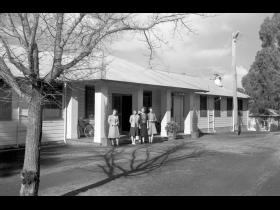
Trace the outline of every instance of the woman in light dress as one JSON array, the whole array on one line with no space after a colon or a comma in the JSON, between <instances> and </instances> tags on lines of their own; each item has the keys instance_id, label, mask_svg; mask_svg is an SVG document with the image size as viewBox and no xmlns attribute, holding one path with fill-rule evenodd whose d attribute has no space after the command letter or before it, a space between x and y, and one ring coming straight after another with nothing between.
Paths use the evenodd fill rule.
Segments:
<instances>
[{"instance_id":1,"label":"woman in light dress","mask_svg":"<svg viewBox=\"0 0 280 210\"><path fill-rule=\"evenodd\" d=\"M108 139L110 139L112 146L118 146L119 144L119 140L120 136L119 131L118 125L119 127L119 119L117 115L117 111L118 110L114 109L112 115L109 116L108 119L109 128Z\"/></svg>"},{"instance_id":2,"label":"woman in light dress","mask_svg":"<svg viewBox=\"0 0 280 210\"><path fill-rule=\"evenodd\" d=\"M149 143L153 143L153 138L154 134L157 134L157 130L155 124L157 120L155 113L153 113L153 111L151 107L149 108L148 119L148 129Z\"/></svg>"},{"instance_id":3,"label":"woman in light dress","mask_svg":"<svg viewBox=\"0 0 280 210\"><path fill-rule=\"evenodd\" d=\"M135 145L136 137L138 134L139 119L139 115L137 114L136 110L133 110L132 116L131 114L129 121L130 123L130 133L132 144L133 145Z\"/></svg>"}]
</instances>

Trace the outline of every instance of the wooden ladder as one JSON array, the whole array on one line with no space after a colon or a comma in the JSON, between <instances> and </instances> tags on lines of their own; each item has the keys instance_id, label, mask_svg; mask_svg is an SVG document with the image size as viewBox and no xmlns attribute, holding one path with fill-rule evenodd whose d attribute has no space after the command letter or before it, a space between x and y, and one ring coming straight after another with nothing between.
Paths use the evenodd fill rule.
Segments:
<instances>
[{"instance_id":1,"label":"wooden ladder","mask_svg":"<svg viewBox=\"0 0 280 210\"><path fill-rule=\"evenodd\" d=\"M208 133L215 133L215 121L214 110L208 110Z\"/></svg>"}]
</instances>

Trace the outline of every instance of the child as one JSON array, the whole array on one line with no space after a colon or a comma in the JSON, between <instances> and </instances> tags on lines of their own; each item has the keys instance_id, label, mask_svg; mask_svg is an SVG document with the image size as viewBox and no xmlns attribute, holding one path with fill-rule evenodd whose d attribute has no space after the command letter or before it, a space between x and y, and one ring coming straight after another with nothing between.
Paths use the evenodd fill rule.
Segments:
<instances>
[{"instance_id":1,"label":"child","mask_svg":"<svg viewBox=\"0 0 280 210\"><path fill-rule=\"evenodd\" d=\"M130 127L130 133L132 144L133 145L137 144L135 143L136 137L138 134L139 118L139 116L136 111L137 110L133 110L133 112L131 116L130 117L129 121L131 126Z\"/></svg>"}]
</instances>

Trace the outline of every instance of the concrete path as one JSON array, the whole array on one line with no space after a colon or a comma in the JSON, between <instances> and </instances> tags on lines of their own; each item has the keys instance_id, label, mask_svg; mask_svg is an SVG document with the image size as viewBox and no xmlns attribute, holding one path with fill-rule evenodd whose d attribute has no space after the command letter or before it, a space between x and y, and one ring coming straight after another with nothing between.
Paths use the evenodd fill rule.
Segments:
<instances>
[{"instance_id":1,"label":"concrete path","mask_svg":"<svg viewBox=\"0 0 280 210\"><path fill-rule=\"evenodd\" d=\"M40 195L280 195L280 134L260 134L244 133L238 137L231 134L223 134L204 136L197 140L183 139L158 143L151 145L123 146L116 149L84 145L68 145L42 149L42 171L40 187ZM0 162L0 195L17 195L19 187L18 171L21 167L7 167L11 165L20 165L20 154L17 154L17 158L9 163Z\"/></svg>"}]
</instances>

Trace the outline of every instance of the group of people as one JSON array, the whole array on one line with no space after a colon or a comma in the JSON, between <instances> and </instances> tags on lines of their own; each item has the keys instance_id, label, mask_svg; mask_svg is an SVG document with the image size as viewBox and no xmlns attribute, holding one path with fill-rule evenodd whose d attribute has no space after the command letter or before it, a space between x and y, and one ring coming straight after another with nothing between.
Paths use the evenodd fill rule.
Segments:
<instances>
[{"instance_id":1,"label":"group of people","mask_svg":"<svg viewBox=\"0 0 280 210\"><path fill-rule=\"evenodd\" d=\"M146 143L153 143L153 138L156 133L157 135L156 123L157 119L156 116L151 107L149 108L149 112L150 113L146 114L146 111L144 106L140 111L133 110L133 112L129 119L130 127L130 136L132 144L134 145L136 144L136 140L140 140L141 144ZM116 109L114 109L112 114L108 118L109 128L108 139L110 139L112 146L118 146L119 144L119 140L120 136L119 131L118 125L119 127L119 120Z\"/></svg>"}]
</instances>

